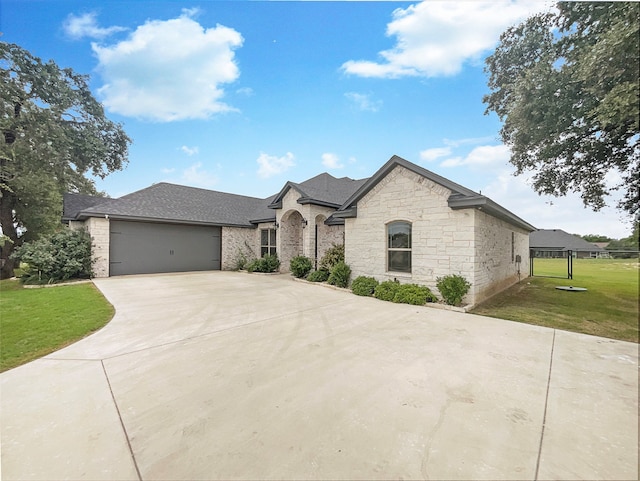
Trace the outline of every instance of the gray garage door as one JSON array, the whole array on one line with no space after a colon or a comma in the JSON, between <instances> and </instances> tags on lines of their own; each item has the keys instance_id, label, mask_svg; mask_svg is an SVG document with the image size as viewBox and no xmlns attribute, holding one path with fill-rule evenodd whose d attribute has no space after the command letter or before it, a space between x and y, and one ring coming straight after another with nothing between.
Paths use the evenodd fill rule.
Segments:
<instances>
[{"instance_id":1,"label":"gray garage door","mask_svg":"<svg viewBox=\"0 0 640 481\"><path fill-rule=\"evenodd\" d=\"M220 270L221 232L220 227L117 221L111 220L110 225L110 276L117 275L214 270Z\"/></svg>"}]
</instances>

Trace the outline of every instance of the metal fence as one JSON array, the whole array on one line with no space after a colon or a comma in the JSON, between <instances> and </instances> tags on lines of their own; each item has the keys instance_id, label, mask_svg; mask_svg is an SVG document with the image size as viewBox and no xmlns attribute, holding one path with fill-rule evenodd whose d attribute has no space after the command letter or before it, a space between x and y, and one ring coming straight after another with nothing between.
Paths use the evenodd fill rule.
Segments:
<instances>
[{"instance_id":1,"label":"metal fence","mask_svg":"<svg viewBox=\"0 0 640 481\"><path fill-rule=\"evenodd\" d=\"M573 264L574 252L571 250L556 250L530 249L530 270L529 275L533 277L547 277L573 279Z\"/></svg>"},{"instance_id":2,"label":"metal fence","mask_svg":"<svg viewBox=\"0 0 640 481\"><path fill-rule=\"evenodd\" d=\"M596 261L599 259L631 259L640 260L640 255L639 251L611 251L597 252L597 256L593 251L556 250L550 249L530 249L530 268L529 275L533 277L546 277L568 279L573 279L574 271L574 259L587 260L592 259Z\"/></svg>"}]
</instances>

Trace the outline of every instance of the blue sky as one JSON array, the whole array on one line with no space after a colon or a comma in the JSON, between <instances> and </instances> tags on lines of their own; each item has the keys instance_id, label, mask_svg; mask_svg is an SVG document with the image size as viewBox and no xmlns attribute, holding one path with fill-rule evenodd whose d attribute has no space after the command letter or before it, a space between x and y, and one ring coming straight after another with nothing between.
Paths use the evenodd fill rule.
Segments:
<instances>
[{"instance_id":1,"label":"blue sky","mask_svg":"<svg viewBox=\"0 0 640 481\"><path fill-rule=\"evenodd\" d=\"M0 0L1 41L16 43L43 59L91 76L91 87L112 120L121 122L132 141L127 169L95 182L98 188L114 198L162 181L260 197L278 192L287 180L299 182L325 171L337 177L367 178L395 154L486 195L539 228L559 228L579 234L598 233L622 238L630 234L630 226L612 206L596 214L584 208L577 194L559 199L535 195L524 176L514 177L508 150L499 140L500 123L496 115L485 115L482 98L488 91L482 60L494 50L501 32L535 12L552 7L546 2L489 2L467 1L383 2L99 1Z\"/></svg>"}]
</instances>

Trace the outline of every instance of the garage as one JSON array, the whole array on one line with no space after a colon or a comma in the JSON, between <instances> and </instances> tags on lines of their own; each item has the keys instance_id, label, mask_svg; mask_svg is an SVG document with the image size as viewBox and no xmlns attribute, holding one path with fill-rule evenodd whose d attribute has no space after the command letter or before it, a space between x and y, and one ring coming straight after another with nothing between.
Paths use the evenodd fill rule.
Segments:
<instances>
[{"instance_id":1,"label":"garage","mask_svg":"<svg viewBox=\"0 0 640 481\"><path fill-rule=\"evenodd\" d=\"M221 270L221 227L211 226L110 220L109 265L109 276L140 274L196 271Z\"/></svg>"}]
</instances>

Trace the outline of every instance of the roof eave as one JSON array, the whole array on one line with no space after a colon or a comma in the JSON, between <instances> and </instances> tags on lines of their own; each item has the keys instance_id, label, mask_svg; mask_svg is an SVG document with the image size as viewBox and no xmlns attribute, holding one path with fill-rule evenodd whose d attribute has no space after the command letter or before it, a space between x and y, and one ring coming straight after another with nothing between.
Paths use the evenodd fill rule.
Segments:
<instances>
[{"instance_id":1,"label":"roof eave","mask_svg":"<svg viewBox=\"0 0 640 481\"><path fill-rule=\"evenodd\" d=\"M448 206L453 210L457 210L473 208L483 211L495 217L515 226L530 232L535 231L536 228L503 207L486 197L478 194L469 196L458 194L452 194L448 200Z\"/></svg>"},{"instance_id":2,"label":"roof eave","mask_svg":"<svg viewBox=\"0 0 640 481\"><path fill-rule=\"evenodd\" d=\"M253 219L249 221L252 224L268 223L272 223L276 222L276 218L274 215L274 217L258 219Z\"/></svg>"},{"instance_id":3,"label":"roof eave","mask_svg":"<svg viewBox=\"0 0 640 481\"><path fill-rule=\"evenodd\" d=\"M330 226L340 225L344 225L345 223L344 219L342 218L338 218L331 216L325 220L323 224Z\"/></svg>"},{"instance_id":4,"label":"roof eave","mask_svg":"<svg viewBox=\"0 0 640 481\"><path fill-rule=\"evenodd\" d=\"M371 190L396 167L400 166L445 187L455 193L470 196L477 195L476 193L439 175L410 162L396 155L394 155L348 199L341 205L339 211L344 210L355 204Z\"/></svg>"},{"instance_id":5,"label":"roof eave","mask_svg":"<svg viewBox=\"0 0 640 481\"><path fill-rule=\"evenodd\" d=\"M217 227L229 227L254 228L255 226L249 223L240 224L236 223L215 222L183 219L161 218L154 217L136 216L91 212L80 212L75 220L83 221L89 218L106 218L110 220L116 220L136 222L162 223L171 224L194 225L199 225Z\"/></svg>"},{"instance_id":6,"label":"roof eave","mask_svg":"<svg viewBox=\"0 0 640 481\"><path fill-rule=\"evenodd\" d=\"M308 197L300 197L297 202L302 205L309 204L337 209L340 207L340 204L333 203L326 201L315 199Z\"/></svg>"},{"instance_id":7,"label":"roof eave","mask_svg":"<svg viewBox=\"0 0 640 481\"><path fill-rule=\"evenodd\" d=\"M340 218L340 219L357 217L357 208L356 206L352 206L349 208L345 209L334 212L331 217Z\"/></svg>"}]
</instances>

